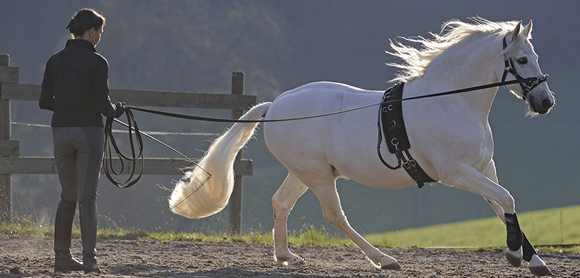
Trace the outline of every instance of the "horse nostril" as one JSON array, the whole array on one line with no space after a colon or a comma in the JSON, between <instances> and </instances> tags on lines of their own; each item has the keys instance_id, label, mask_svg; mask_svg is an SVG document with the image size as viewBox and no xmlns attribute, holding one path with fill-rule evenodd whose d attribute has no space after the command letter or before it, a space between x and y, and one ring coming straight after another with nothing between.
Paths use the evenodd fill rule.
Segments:
<instances>
[{"instance_id":1,"label":"horse nostril","mask_svg":"<svg viewBox=\"0 0 580 278\"><path fill-rule=\"evenodd\" d=\"M542 100L541 104L542 108L547 109L551 108L553 105L553 104L549 99L545 99L543 100Z\"/></svg>"}]
</instances>

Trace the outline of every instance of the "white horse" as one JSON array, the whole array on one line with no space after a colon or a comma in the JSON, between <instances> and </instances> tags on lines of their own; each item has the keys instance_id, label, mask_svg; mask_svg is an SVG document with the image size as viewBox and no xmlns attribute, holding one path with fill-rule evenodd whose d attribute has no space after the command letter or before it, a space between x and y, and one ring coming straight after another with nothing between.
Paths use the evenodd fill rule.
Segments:
<instances>
[{"instance_id":1,"label":"white horse","mask_svg":"<svg viewBox=\"0 0 580 278\"><path fill-rule=\"evenodd\" d=\"M284 264L304 263L304 259L289 250L287 240L287 218L296 201L306 190L311 189L319 199L325 220L335 226L359 247L376 267L387 269L401 269L396 260L371 245L350 226L340 204L335 182L339 178L348 178L370 187L394 189L406 188L416 184L404 170L389 170L380 162L376 150L378 105L374 109L368 108L330 116L282 122L269 122L264 124L264 136L269 150L289 170L287 177L272 199L274 211L274 253L276 262ZM491 88L460 94L403 101L404 118L412 155L430 177L446 185L465 190L484 197L507 227L508 262L519 267L522 257L529 262L529 268L535 275L548 275L550 271L521 231L517 222L514 199L506 189L499 185L493 159L494 145L488 115L498 88ZM478 18L472 23L452 21L445 24L440 35L433 34L434 40L419 38L410 40L423 45L422 49L391 43L395 52L391 54L404 60L406 64L394 65L404 70L395 80L405 82L403 98L408 98L508 80L540 76L541 72L531 41L532 22L525 26L518 22L492 22ZM198 169L186 174L184 181L177 184L170 198L170 205L174 213L191 218L207 217L220 211L225 207L233 189L233 164L236 154L252 136L257 123L237 123L215 141L199 164L214 176L205 184L200 184L207 176L205 172ZM329 113L380 103L383 92L365 90L338 83L316 82L283 93L272 102L255 105L240 120L279 119L301 117ZM546 82L527 89L517 84L507 86L510 91L527 102L531 113L548 113L555 100ZM397 159L394 155L383 152L386 162L396 164ZM514 61L506 69L506 61ZM504 76L509 67L513 71Z\"/></svg>"}]
</instances>

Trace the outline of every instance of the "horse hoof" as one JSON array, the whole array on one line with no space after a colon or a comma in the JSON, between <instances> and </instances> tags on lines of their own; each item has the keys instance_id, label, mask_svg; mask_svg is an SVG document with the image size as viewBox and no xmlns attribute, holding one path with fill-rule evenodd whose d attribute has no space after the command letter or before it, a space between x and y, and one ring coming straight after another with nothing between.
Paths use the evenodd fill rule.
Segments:
<instances>
[{"instance_id":1,"label":"horse hoof","mask_svg":"<svg viewBox=\"0 0 580 278\"><path fill-rule=\"evenodd\" d=\"M289 261L289 265L303 265L305 264L305 260L302 258L300 259L296 259L290 262Z\"/></svg>"},{"instance_id":2,"label":"horse hoof","mask_svg":"<svg viewBox=\"0 0 580 278\"><path fill-rule=\"evenodd\" d=\"M401 270L401 266L396 262L388 265L382 266L381 265L381 269L397 270L397 271Z\"/></svg>"},{"instance_id":3,"label":"horse hoof","mask_svg":"<svg viewBox=\"0 0 580 278\"><path fill-rule=\"evenodd\" d=\"M278 264L286 265L304 265L305 263L305 258L302 256L297 256L293 254L294 256L290 258L275 258L275 259Z\"/></svg>"},{"instance_id":4,"label":"horse hoof","mask_svg":"<svg viewBox=\"0 0 580 278\"><path fill-rule=\"evenodd\" d=\"M534 254L531 259L528 266L529 269L532 274L538 276L543 276L550 275L551 273L550 269L546 266L544 261L538 256Z\"/></svg>"},{"instance_id":5,"label":"horse hoof","mask_svg":"<svg viewBox=\"0 0 580 278\"><path fill-rule=\"evenodd\" d=\"M520 251L521 251L521 247L518 251L512 251L508 248L506 252L506 258L509 263L513 266L515 267L519 267L521 264L522 255Z\"/></svg>"},{"instance_id":6,"label":"horse hoof","mask_svg":"<svg viewBox=\"0 0 580 278\"><path fill-rule=\"evenodd\" d=\"M551 275L551 273L550 269L546 266L540 266L532 267L533 266L529 267L529 269L532 274L538 276L544 276Z\"/></svg>"}]
</instances>

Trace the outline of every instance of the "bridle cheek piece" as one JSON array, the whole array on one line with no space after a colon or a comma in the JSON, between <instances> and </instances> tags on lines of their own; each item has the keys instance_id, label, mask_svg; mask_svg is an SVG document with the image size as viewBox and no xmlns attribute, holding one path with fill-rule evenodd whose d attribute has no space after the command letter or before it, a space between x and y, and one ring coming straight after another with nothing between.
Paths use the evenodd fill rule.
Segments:
<instances>
[{"instance_id":1,"label":"bridle cheek piece","mask_svg":"<svg viewBox=\"0 0 580 278\"><path fill-rule=\"evenodd\" d=\"M525 101L527 100L527 96L531 91L533 89L543 82L544 82L548 79L549 75L545 74L534 77L524 78L518 74L515 68L511 57L504 60L505 66L504 72L502 78L502 83L505 82L508 73L511 73L516 79L519 83L522 90L523 97L521 98ZM507 47L506 36L503 39L503 48L505 49Z\"/></svg>"}]
</instances>

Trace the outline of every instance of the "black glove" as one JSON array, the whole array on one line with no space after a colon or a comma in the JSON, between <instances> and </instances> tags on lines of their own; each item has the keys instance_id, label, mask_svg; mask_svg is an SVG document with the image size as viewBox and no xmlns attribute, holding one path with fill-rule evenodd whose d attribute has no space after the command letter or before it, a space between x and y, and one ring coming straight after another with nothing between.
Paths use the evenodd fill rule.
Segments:
<instances>
[{"instance_id":1,"label":"black glove","mask_svg":"<svg viewBox=\"0 0 580 278\"><path fill-rule=\"evenodd\" d=\"M118 118L123 115L123 114L125 111L125 107L126 107L124 102L118 102L115 104L116 108L116 115L115 113L114 118Z\"/></svg>"}]
</instances>

